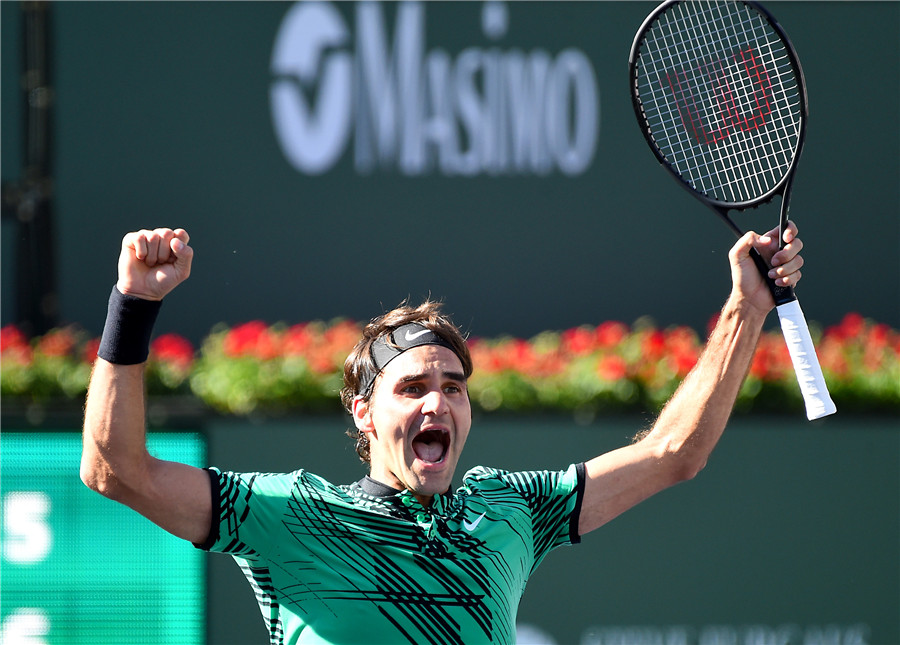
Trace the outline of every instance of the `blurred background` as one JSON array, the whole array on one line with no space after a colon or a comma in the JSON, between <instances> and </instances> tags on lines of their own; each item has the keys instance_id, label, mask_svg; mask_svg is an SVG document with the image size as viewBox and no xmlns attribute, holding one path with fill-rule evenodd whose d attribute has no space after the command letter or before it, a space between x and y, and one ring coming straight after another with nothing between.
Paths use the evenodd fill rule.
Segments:
<instances>
[{"instance_id":1,"label":"blurred background","mask_svg":"<svg viewBox=\"0 0 900 645\"><path fill-rule=\"evenodd\" d=\"M184 227L196 252L191 280L168 297L156 330L177 333L198 346L217 325L372 318L405 299L440 298L459 325L474 337L530 337L545 331L649 318L662 327L684 324L702 334L728 294L730 232L659 167L634 122L626 61L634 34L655 2L488 2L457 3L0 2L2 85L2 222L0 322L35 337L69 324L99 335L123 233L141 228ZM519 611L521 643L899 643L900 635L900 437L896 413L866 414L863 406L811 425L799 416L742 415L698 481L659 496L610 526L548 559L530 585ZM249 586L226 557L205 556L79 487L77 406L58 416L18 414L6 399L3 408L3 598L0 634L3 643L263 643L266 634ZM900 8L897 2L775 2L766 4L791 36L807 75L810 111L806 148L796 176L791 212L807 245L800 300L816 328L838 324L851 313L896 329L900 324ZM335 481L351 481L364 474L341 433L347 422L337 413L296 418L194 413L161 418L159 455L236 470L313 470ZM560 467L622 444L650 417L634 413L573 424L571 417L518 414L478 418L464 467L480 463L509 468ZM739 215L739 224L762 232L777 223L777 208L765 207Z\"/></svg>"}]
</instances>

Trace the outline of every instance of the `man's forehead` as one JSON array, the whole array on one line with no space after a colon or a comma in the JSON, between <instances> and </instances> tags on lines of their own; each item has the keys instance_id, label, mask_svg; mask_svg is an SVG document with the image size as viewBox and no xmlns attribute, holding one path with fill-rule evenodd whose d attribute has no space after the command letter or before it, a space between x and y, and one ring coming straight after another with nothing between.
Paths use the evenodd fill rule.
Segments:
<instances>
[{"instance_id":1,"label":"man's forehead","mask_svg":"<svg viewBox=\"0 0 900 645\"><path fill-rule=\"evenodd\" d=\"M424 345L409 349L398 356L385 367L382 374L382 378L388 380L399 380L411 375L425 375L438 374L438 375L459 377L463 375L462 363L457 355L448 348L436 345Z\"/></svg>"}]
</instances>

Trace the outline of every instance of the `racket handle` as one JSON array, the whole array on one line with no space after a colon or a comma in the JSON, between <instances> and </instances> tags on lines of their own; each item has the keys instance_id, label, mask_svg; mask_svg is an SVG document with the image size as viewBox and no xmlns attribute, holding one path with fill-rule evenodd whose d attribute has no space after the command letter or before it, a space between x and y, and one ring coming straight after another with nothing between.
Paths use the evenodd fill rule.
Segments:
<instances>
[{"instance_id":1,"label":"racket handle","mask_svg":"<svg viewBox=\"0 0 900 645\"><path fill-rule=\"evenodd\" d=\"M793 301L777 306L781 326L799 384L806 408L807 418L813 420L835 413L836 407L831 398L827 388L805 318L798 302L795 298Z\"/></svg>"}]
</instances>

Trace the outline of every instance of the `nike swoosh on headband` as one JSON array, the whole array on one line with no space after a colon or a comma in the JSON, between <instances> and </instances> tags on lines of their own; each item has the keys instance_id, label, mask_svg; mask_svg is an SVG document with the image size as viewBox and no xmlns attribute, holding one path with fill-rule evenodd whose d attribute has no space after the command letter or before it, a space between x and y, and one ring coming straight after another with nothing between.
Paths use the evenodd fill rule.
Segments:
<instances>
[{"instance_id":1,"label":"nike swoosh on headband","mask_svg":"<svg viewBox=\"0 0 900 645\"><path fill-rule=\"evenodd\" d=\"M407 341L412 341L421 336L431 331L428 329L423 329L412 334L411 330L406 330L404 337Z\"/></svg>"}]
</instances>

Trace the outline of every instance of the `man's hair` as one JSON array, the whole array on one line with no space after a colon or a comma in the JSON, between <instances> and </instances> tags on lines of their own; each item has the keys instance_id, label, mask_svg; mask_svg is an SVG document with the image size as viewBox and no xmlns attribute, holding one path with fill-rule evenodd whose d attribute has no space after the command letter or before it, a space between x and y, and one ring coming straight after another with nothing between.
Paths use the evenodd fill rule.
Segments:
<instances>
[{"instance_id":1,"label":"man's hair","mask_svg":"<svg viewBox=\"0 0 900 645\"><path fill-rule=\"evenodd\" d=\"M416 308L404 302L394 309L372 320L363 330L362 337L357 343L345 361L343 373L343 386L340 395L344 408L352 415L353 400L361 396L363 401L369 402L379 377L375 377L375 383L363 392L363 385L366 375L378 372L371 353L372 345L376 340L389 334L398 328L410 323L417 323L430 330L449 343L461 362L464 375L467 379L472 373L473 367L472 361L465 337L451 319L441 312L442 303L430 300L426 300ZM353 427L346 433L356 440L356 451L362 461L369 464L370 456L368 435Z\"/></svg>"}]
</instances>

